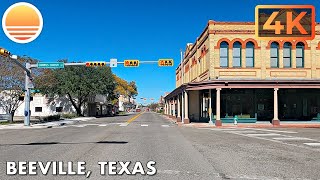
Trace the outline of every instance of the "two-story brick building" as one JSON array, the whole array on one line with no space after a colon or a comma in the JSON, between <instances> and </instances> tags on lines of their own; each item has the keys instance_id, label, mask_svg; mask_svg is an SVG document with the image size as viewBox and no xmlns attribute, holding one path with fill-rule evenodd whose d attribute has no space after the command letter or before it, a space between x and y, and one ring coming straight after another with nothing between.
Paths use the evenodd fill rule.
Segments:
<instances>
[{"instance_id":1,"label":"two-story brick building","mask_svg":"<svg viewBox=\"0 0 320 180\"><path fill-rule=\"evenodd\" d=\"M313 40L299 41L256 40L255 35L255 25L251 22L221 22L209 21L204 30L193 44L188 43L183 56L183 62L176 68L176 89L165 97L166 102L165 113L185 123L194 122L212 122L219 126L224 122L230 122L236 114L239 118L239 122L254 122L258 120L270 120L274 124L279 124L281 120L309 120L315 117L319 116L320 108L320 24L316 24L316 35Z\"/></svg>"}]
</instances>

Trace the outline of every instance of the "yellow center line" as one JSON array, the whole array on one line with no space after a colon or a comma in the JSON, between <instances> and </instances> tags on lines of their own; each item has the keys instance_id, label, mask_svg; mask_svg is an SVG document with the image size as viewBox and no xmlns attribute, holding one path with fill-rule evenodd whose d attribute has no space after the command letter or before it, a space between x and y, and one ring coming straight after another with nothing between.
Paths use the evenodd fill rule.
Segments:
<instances>
[{"instance_id":1,"label":"yellow center line","mask_svg":"<svg viewBox=\"0 0 320 180\"><path fill-rule=\"evenodd\" d=\"M133 117L127 121L128 124L135 120L136 119L145 112L141 112L143 113L140 113Z\"/></svg>"}]
</instances>

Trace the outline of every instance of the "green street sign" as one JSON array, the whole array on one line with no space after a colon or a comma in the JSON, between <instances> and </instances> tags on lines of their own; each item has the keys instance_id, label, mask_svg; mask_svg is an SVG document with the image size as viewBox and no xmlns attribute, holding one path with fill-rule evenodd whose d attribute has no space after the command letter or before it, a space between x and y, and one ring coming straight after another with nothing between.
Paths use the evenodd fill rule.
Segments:
<instances>
[{"instance_id":1,"label":"green street sign","mask_svg":"<svg viewBox=\"0 0 320 180\"><path fill-rule=\"evenodd\" d=\"M64 63L62 62L41 62L37 64L37 67L40 68L64 68Z\"/></svg>"}]
</instances>

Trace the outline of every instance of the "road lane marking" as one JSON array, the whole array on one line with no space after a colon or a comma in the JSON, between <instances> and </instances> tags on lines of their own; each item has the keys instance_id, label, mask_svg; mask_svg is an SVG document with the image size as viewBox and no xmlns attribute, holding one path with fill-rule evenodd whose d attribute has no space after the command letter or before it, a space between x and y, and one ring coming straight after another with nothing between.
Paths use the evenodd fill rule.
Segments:
<instances>
[{"instance_id":1,"label":"road lane marking","mask_svg":"<svg viewBox=\"0 0 320 180\"><path fill-rule=\"evenodd\" d=\"M148 127L148 125L146 124L141 124L142 127Z\"/></svg>"},{"instance_id":2,"label":"road lane marking","mask_svg":"<svg viewBox=\"0 0 320 180\"><path fill-rule=\"evenodd\" d=\"M103 127L107 126L107 124L101 124L98 126Z\"/></svg>"},{"instance_id":3,"label":"road lane marking","mask_svg":"<svg viewBox=\"0 0 320 180\"><path fill-rule=\"evenodd\" d=\"M125 127L123 126L128 126L129 123L123 123L118 126L120 126Z\"/></svg>"},{"instance_id":4,"label":"road lane marking","mask_svg":"<svg viewBox=\"0 0 320 180\"><path fill-rule=\"evenodd\" d=\"M163 127L171 127L168 125L160 125Z\"/></svg>"},{"instance_id":5,"label":"road lane marking","mask_svg":"<svg viewBox=\"0 0 320 180\"><path fill-rule=\"evenodd\" d=\"M249 128L253 130L267 131L272 132L285 133L296 133L298 132L292 131L287 131L275 130L263 129Z\"/></svg>"},{"instance_id":6,"label":"road lane marking","mask_svg":"<svg viewBox=\"0 0 320 180\"><path fill-rule=\"evenodd\" d=\"M138 114L127 121L128 125L129 124L136 119L141 115L144 113L140 113Z\"/></svg>"},{"instance_id":7,"label":"road lane marking","mask_svg":"<svg viewBox=\"0 0 320 180\"><path fill-rule=\"evenodd\" d=\"M238 131L232 131L229 133L238 133L249 134L253 134L258 133L258 131L248 130L240 130Z\"/></svg>"},{"instance_id":8,"label":"road lane marking","mask_svg":"<svg viewBox=\"0 0 320 180\"><path fill-rule=\"evenodd\" d=\"M303 143L306 145L315 147L316 146L320 146L320 143Z\"/></svg>"},{"instance_id":9,"label":"road lane marking","mask_svg":"<svg viewBox=\"0 0 320 180\"><path fill-rule=\"evenodd\" d=\"M316 140L308 138L300 137L281 137L277 138L273 138L273 139L278 140L285 140L283 141L288 140L288 141L291 140L305 140L316 141Z\"/></svg>"},{"instance_id":10,"label":"road lane marking","mask_svg":"<svg viewBox=\"0 0 320 180\"><path fill-rule=\"evenodd\" d=\"M248 136L254 136L252 137L259 136L282 136L282 135L274 133L263 134L261 133L259 134L245 134Z\"/></svg>"}]
</instances>

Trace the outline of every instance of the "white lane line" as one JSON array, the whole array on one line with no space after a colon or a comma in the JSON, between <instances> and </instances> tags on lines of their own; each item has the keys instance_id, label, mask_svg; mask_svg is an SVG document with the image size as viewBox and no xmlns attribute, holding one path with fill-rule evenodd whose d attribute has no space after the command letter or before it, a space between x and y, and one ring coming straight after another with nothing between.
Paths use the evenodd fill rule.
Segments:
<instances>
[{"instance_id":1,"label":"white lane line","mask_svg":"<svg viewBox=\"0 0 320 180\"><path fill-rule=\"evenodd\" d=\"M103 127L107 126L107 124L101 124L98 126Z\"/></svg>"},{"instance_id":2,"label":"white lane line","mask_svg":"<svg viewBox=\"0 0 320 180\"><path fill-rule=\"evenodd\" d=\"M70 125L73 127L85 127L87 125Z\"/></svg>"},{"instance_id":3,"label":"white lane line","mask_svg":"<svg viewBox=\"0 0 320 180\"><path fill-rule=\"evenodd\" d=\"M248 134L252 134L259 133L259 132L251 130L241 130L243 131L240 130L238 131L230 131L230 133L239 133Z\"/></svg>"},{"instance_id":4,"label":"white lane line","mask_svg":"<svg viewBox=\"0 0 320 180\"><path fill-rule=\"evenodd\" d=\"M237 128L214 128L210 130L217 131L227 131L225 132L230 131L238 131L241 129ZM245 128L244 129L245 131Z\"/></svg>"},{"instance_id":5,"label":"white lane line","mask_svg":"<svg viewBox=\"0 0 320 180\"><path fill-rule=\"evenodd\" d=\"M142 127L147 127L149 125L145 124L141 124Z\"/></svg>"},{"instance_id":6,"label":"white lane line","mask_svg":"<svg viewBox=\"0 0 320 180\"><path fill-rule=\"evenodd\" d=\"M320 146L320 143L302 143L309 146L315 146L313 147L317 146Z\"/></svg>"},{"instance_id":7,"label":"white lane line","mask_svg":"<svg viewBox=\"0 0 320 180\"><path fill-rule=\"evenodd\" d=\"M287 140L289 141L292 140L305 140L316 141L316 140L308 138L298 137L282 137L278 138L274 138L272 139L279 140L285 140L283 141Z\"/></svg>"},{"instance_id":8,"label":"white lane line","mask_svg":"<svg viewBox=\"0 0 320 180\"><path fill-rule=\"evenodd\" d=\"M267 131L272 132L285 133L297 133L299 132L291 131L286 131L276 130L262 129L250 128L253 130Z\"/></svg>"},{"instance_id":9,"label":"white lane line","mask_svg":"<svg viewBox=\"0 0 320 180\"><path fill-rule=\"evenodd\" d=\"M160 125L163 127L171 127L168 125Z\"/></svg>"},{"instance_id":10,"label":"white lane line","mask_svg":"<svg viewBox=\"0 0 320 180\"><path fill-rule=\"evenodd\" d=\"M259 136L264 136L262 137L269 136L282 136L282 135L274 133L263 134L259 133L261 134L245 134L248 136L254 136L252 137Z\"/></svg>"},{"instance_id":11,"label":"white lane line","mask_svg":"<svg viewBox=\"0 0 320 180\"><path fill-rule=\"evenodd\" d=\"M128 123L123 123L118 126L128 126Z\"/></svg>"}]
</instances>

